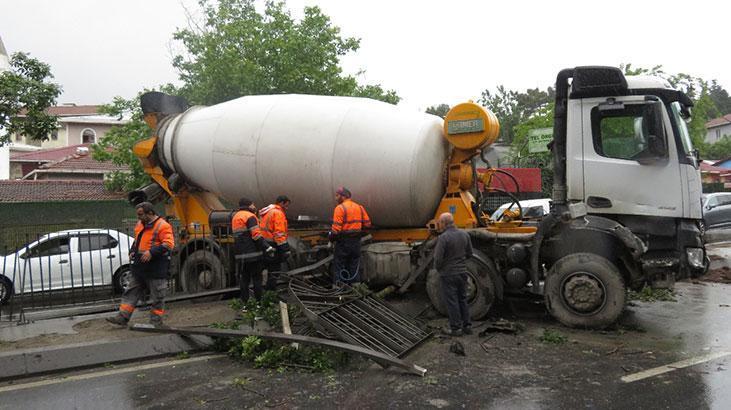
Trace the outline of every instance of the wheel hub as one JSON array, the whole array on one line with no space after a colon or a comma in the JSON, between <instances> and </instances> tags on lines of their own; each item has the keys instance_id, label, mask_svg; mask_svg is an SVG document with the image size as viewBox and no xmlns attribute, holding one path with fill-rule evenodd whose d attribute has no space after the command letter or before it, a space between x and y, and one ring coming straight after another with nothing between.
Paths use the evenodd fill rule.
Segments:
<instances>
[{"instance_id":1,"label":"wheel hub","mask_svg":"<svg viewBox=\"0 0 731 410\"><path fill-rule=\"evenodd\" d=\"M597 310L603 306L605 295L604 289L600 281L591 275L580 273L572 276L565 281L563 289L563 294L564 298L571 308L579 312L586 313L592 312Z\"/></svg>"},{"instance_id":2,"label":"wheel hub","mask_svg":"<svg viewBox=\"0 0 731 410\"><path fill-rule=\"evenodd\" d=\"M210 269L205 269L200 271L198 277L198 281L200 288L204 289L208 289L212 286L213 280L213 274Z\"/></svg>"}]
</instances>

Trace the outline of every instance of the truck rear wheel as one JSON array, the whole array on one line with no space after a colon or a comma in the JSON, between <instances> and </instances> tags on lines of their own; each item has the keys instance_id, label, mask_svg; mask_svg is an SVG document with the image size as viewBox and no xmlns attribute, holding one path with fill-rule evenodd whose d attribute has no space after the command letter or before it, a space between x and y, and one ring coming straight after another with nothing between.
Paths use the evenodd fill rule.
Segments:
<instances>
[{"instance_id":1,"label":"truck rear wheel","mask_svg":"<svg viewBox=\"0 0 731 410\"><path fill-rule=\"evenodd\" d=\"M223 265L220 259L212 252L207 250L201 249L190 254L185 260L182 266L180 274L181 276L180 281L183 292L190 294L213 290L223 289L227 283Z\"/></svg>"},{"instance_id":2,"label":"truck rear wheel","mask_svg":"<svg viewBox=\"0 0 731 410\"><path fill-rule=\"evenodd\" d=\"M545 282L545 304L550 314L565 326L583 328L600 329L612 324L618 319L624 307L626 295L625 285L619 270L607 259L598 255L590 253L577 253L563 257L555 263L549 272Z\"/></svg>"},{"instance_id":3,"label":"truck rear wheel","mask_svg":"<svg viewBox=\"0 0 731 410\"><path fill-rule=\"evenodd\" d=\"M484 317L490 310L495 300L496 290L490 272L493 268L480 262L474 258L470 258L466 263L468 272L467 279L467 299L471 320L478 320ZM426 287L428 295L432 304L440 314L447 315L447 309L441 293L441 283L438 272L432 268L428 273Z\"/></svg>"}]
</instances>

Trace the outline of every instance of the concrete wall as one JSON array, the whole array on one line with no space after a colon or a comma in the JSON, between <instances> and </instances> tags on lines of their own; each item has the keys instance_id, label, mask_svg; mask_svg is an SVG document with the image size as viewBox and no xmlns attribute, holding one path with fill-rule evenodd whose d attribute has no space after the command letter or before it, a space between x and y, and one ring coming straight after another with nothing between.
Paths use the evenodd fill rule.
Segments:
<instances>
[{"instance_id":1,"label":"concrete wall","mask_svg":"<svg viewBox=\"0 0 731 410\"><path fill-rule=\"evenodd\" d=\"M0 180L5 180L9 179L10 175L9 146L5 145L0 147Z\"/></svg>"},{"instance_id":2,"label":"concrete wall","mask_svg":"<svg viewBox=\"0 0 731 410\"><path fill-rule=\"evenodd\" d=\"M725 135L731 136L731 124L728 124L712 128L707 130L707 133L705 138L705 142L710 143L714 143L721 139Z\"/></svg>"}]
</instances>

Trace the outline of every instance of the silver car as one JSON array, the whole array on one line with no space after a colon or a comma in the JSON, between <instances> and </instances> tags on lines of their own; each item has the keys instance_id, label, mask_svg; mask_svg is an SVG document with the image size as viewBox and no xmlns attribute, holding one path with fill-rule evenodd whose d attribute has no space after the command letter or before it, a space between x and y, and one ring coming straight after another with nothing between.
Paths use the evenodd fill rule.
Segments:
<instances>
[{"instance_id":1,"label":"silver car","mask_svg":"<svg viewBox=\"0 0 731 410\"><path fill-rule=\"evenodd\" d=\"M13 253L0 257L0 304L5 303L13 294L17 295L85 287L112 286L118 292L123 291L129 281L130 276L129 263L129 251L134 238L115 230L99 229L79 229L46 234Z\"/></svg>"},{"instance_id":2,"label":"silver car","mask_svg":"<svg viewBox=\"0 0 731 410\"><path fill-rule=\"evenodd\" d=\"M705 230L731 226L731 192L720 192L716 193L703 194L703 221Z\"/></svg>"}]
</instances>

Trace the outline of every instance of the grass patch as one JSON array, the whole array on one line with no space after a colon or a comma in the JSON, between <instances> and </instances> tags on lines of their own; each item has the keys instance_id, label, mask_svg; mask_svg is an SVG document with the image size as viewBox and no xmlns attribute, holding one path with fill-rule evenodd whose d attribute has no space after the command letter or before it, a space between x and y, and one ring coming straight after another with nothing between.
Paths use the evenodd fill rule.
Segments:
<instances>
[{"instance_id":1,"label":"grass patch","mask_svg":"<svg viewBox=\"0 0 731 410\"><path fill-rule=\"evenodd\" d=\"M559 345L564 343L568 340L566 336L563 335L557 331L550 329L544 329L543 334L539 337L539 341L543 343L548 344Z\"/></svg>"},{"instance_id":2,"label":"grass patch","mask_svg":"<svg viewBox=\"0 0 731 410\"><path fill-rule=\"evenodd\" d=\"M636 300L644 302L652 302L663 301L676 302L674 291L671 289L650 288L652 287L645 286L639 291L628 290L628 300Z\"/></svg>"}]
</instances>

